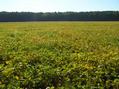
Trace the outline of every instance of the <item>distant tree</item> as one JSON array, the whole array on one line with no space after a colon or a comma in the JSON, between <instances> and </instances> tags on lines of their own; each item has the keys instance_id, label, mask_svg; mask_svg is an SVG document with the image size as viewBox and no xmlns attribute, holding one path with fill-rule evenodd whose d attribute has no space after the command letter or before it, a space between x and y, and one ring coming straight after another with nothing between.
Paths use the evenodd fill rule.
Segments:
<instances>
[{"instance_id":1,"label":"distant tree","mask_svg":"<svg viewBox=\"0 0 119 89\"><path fill-rule=\"evenodd\" d=\"M0 12L0 22L8 22L23 21L119 21L119 11L101 11L103 12L99 11L101 12L97 11L93 11L95 12L49 12L45 13L39 12L40 13L24 12Z\"/></svg>"}]
</instances>

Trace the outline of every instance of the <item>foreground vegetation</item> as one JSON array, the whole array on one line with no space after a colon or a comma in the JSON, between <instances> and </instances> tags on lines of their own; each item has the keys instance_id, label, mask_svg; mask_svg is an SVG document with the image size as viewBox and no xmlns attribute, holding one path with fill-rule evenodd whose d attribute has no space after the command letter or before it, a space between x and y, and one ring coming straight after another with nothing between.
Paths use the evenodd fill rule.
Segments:
<instances>
[{"instance_id":1,"label":"foreground vegetation","mask_svg":"<svg viewBox=\"0 0 119 89\"><path fill-rule=\"evenodd\" d=\"M0 89L57 89L119 89L119 22L29 22L25 23L0 23Z\"/></svg>"}]
</instances>

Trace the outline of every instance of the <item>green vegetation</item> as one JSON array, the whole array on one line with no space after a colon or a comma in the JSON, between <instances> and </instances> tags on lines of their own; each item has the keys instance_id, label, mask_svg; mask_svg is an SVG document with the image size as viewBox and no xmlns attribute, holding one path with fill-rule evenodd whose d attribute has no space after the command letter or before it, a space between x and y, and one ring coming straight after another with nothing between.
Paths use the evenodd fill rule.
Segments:
<instances>
[{"instance_id":1,"label":"green vegetation","mask_svg":"<svg viewBox=\"0 0 119 89\"><path fill-rule=\"evenodd\" d=\"M0 89L57 89L119 89L119 22L28 22L24 23L0 23Z\"/></svg>"},{"instance_id":2,"label":"green vegetation","mask_svg":"<svg viewBox=\"0 0 119 89\"><path fill-rule=\"evenodd\" d=\"M119 21L119 11L94 11L90 12L47 12L45 13L41 12L37 13L29 12L0 12L0 22L17 22L22 21L20 22L25 21Z\"/></svg>"}]
</instances>

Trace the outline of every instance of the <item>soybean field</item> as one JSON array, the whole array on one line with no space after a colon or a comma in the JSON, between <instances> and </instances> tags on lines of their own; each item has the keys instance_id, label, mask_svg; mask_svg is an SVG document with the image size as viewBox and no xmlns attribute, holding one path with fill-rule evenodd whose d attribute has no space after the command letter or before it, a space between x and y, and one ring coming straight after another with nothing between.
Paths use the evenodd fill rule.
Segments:
<instances>
[{"instance_id":1,"label":"soybean field","mask_svg":"<svg viewBox=\"0 0 119 89\"><path fill-rule=\"evenodd\" d=\"M77 22L66 22L60 21L62 22L1 22L0 25L0 89L119 89L119 22Z\"/></svg>"}]
</instances>

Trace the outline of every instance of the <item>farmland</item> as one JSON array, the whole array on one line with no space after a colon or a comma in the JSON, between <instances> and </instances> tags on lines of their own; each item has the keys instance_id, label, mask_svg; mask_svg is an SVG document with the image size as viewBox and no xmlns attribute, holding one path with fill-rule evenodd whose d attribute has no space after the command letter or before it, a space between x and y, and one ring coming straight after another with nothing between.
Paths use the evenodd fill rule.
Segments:
<instances>
[{"instance_id":1,"label":"farmland","mask_svg":"<svg viewBox=\"0 0 119 89\"><path fill-rule=\"evenodd\" d=\"M57 89L119 89L119 22L14 22L10 23L0 23L0 89Z\"/></svg>"}]
</instances>

